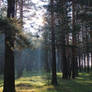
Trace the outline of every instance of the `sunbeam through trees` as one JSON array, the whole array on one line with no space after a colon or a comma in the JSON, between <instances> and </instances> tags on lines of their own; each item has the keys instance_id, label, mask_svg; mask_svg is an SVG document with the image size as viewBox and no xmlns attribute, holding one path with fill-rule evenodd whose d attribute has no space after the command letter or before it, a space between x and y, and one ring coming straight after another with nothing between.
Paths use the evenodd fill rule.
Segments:
<instances>
[{"instance_id":1,"label":"sunbeam through trees","mask_svg":"<svg viewBox=\"0 0 92 92\"><path fill-rule=\"evenodd\" d=\"M0 0L0 92L92 92L92 31L92 0Z\"/></svg>"}]
</instances>

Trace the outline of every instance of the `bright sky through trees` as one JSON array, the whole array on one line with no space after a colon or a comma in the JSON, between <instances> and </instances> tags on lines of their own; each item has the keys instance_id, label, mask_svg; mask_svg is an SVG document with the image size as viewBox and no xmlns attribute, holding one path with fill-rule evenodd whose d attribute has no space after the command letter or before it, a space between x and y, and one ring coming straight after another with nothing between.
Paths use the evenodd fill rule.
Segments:
<instances>
[{"instance_id":1,"label":"bright sky through trees","mask_svg":"<svg viewBox=\"0 0 92 92\"><path fill-rule=\"evenodd\" d=\"M30 4L25 7L25 5L23 8L24 12L23 13L24 19L23 17L24 25L24 30L27 32L32 32L34 34L38 32L38 29L39 31L41 27L44 26L44 22L43 24L44 19L44 15L46 11L46 10L43 6L48 4L48 0L43 1L45 0L26 0L25 3L28 2L30 2ZM0 6L2 6L6 7L7 1L5 0L3 0L3 4L1 0L0 2ZM18 14L17 14L18 16L20 15Z\"/></svg>"},{"instance_id":2,"label":"bright sky through trees","mask_svg":"<svg viewBox=\"0 0 92 92\"><path fill-rule=\"evenodd\" d=\"M34 34L38 32L38 29L39 31L41 27L44 26L44 22L43 24L44 19L44 15L46 11L46 10L43 6L47 4L49 2L47 0L44 2L40 0L32 0L30 1L34 4L33 5L29 5L29 9L26 7L24 7L25 12L24 13L24 18L25 16L24 20L25 24L24 27L25 31L30 32L32 32ZM30 10L30 8L31 8L31 9Z\"/></svg>"}]
</instances>

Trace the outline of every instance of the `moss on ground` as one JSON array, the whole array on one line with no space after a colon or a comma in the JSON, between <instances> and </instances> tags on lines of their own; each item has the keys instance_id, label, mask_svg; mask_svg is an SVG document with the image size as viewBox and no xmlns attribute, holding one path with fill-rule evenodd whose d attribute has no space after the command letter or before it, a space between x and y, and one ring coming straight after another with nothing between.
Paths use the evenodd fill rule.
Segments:
<instances>
[{"instance_id":1,"label":"moss on ground","mask_svg":"<svg viewBox=\"0 0 92 92\"><path fill-rule=\"evenodd\" d=\"M92 73L80 73L79 76L80 77L78 77L74 80L62 80L61 77L61 73L58 73L58 85L55 87L49 83L52 81L50 80L51 78L50 79L51 75L50 77L46 76L50 74L43 74L39 73L41 74L31 73L24 73L23 77L22 77L18 79L16 79L16 88L17 92L92 92ZM2 92L3 87L2 89L3 83L2 85L3 80L2 82L2 76L0 79L1 79L0 82L1 83L0 86L1 84L0 89L1 91L0 92Z\"/></svg>"}]
</instances>

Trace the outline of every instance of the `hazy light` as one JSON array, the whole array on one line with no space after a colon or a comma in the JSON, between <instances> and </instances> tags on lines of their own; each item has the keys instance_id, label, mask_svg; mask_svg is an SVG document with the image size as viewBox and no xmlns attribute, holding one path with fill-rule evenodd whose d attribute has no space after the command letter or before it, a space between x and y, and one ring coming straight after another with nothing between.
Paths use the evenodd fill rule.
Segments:
<instances>
[{"instance_id":1,"label":"hazy light","mask_svg":"<svg viewBox=\"0 0 92 92\"><path fill-rule=\"evenodd\" d=\"M44 22L43 24L44 18L43 17L46 11L46 9L42 6L45 5L49 2L43 2L40 0L32 0L30 1L36 5L34 6L35 5L31 6L33 5L29 5L30 9L29 9L25 7L24 8L25 11L29 10L28 11L30 12L24 12L24 17L25 17L27 18L24 18L24 22L25 22L24 28L26 32L29 31L35 34L36 33L37 33L40 28L40 27L44 26Z\"/></svg>"}]
</instances>

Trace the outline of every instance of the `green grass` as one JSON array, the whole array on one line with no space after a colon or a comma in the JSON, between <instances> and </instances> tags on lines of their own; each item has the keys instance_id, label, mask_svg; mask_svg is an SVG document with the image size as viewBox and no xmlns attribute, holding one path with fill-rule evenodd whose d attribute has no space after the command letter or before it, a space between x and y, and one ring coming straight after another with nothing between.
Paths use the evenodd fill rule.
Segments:
<instances>
[{"instance_id":1,"label":"green grass","mask_svg":"<svg viewBox=\"0 0 92 92\"><path fill-rule=\"evenodd\" d=\"M0 78L0 92L3 92L1 90L3 90L3 76L1 74Z\"/></svg>"},{"instance_id":2,"label":"green grass","mask_svg":"<svg viewBox=\"0 0 92 92\"><path fill-rule=\"evenodd\" d=\"M16 88L17 92L92 92L92 73L80 73L79 76L80 77L78 77L74 80L62 80L61 77L61 73L58 73L58 85L55 87L49 83L52 81L50 79L52 78L45 76L48 74L43 74L39 73L41 74L35 73L24 73L23 77L22 77L18 79L16 79ZM0 82L1 83L2 81L2 76L0 79L1 79ZM2 90L2 86L1 84L0 89ZM1 91L0 91L1 92L3 91Z\"/></svg>"}]
</instances>

